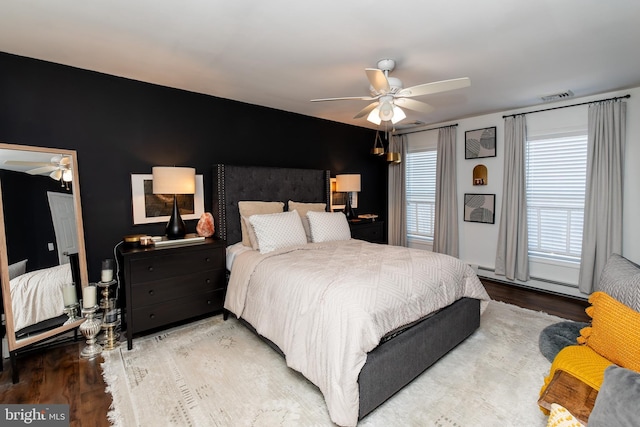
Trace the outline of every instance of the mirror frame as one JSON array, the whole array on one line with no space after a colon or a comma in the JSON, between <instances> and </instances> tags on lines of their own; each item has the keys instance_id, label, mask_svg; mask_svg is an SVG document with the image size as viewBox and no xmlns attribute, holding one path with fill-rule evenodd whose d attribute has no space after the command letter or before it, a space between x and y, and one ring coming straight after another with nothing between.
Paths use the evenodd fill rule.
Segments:
<instances>
[{"instance_id":1,"label":"mirror frame","mask_svg":"<svg viewBox=\"0 0 640 427\"><path fill-rule=\"evenodd\" d=\"M14 327L13 312L10 290L10 284L8 268L8 252L7 248L2 188L0 184L0 277L5 316L6 333L9 351L13 352L19 349L44 340L78 327L85 319L80 319L75 322L48 330L38 334L17 340ZM78 240L78 256L81 285L83 289L88 283L87 262L84 235L84 231L81 208L77 152L73 150L18 145L14 144L0 143L0 150L11 150L41 152L54 152L58 154L70 156L72 160L73 180L73 198Z\"/></svg>"}]
</instances>

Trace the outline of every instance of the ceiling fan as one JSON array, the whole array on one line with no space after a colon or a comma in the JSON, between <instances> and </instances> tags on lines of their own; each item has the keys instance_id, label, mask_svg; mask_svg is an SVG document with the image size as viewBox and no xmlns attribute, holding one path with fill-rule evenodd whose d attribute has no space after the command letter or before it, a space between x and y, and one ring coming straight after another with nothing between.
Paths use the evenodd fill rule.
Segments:
<instances>
[{"instance_id":1,"label":"ceiling fan","mask_svg":"<svg viewBox=\"0 0 640 427\"><path fill-rule=\"evenodd\" d=\"M458 89L470 86L470 79L466 77L427 83L405 88L399 78L389 77L389 73L395 68L395 61L391 59L383 59L377 62L377 68L366 68L365 72L370 83L370 96L364 96L312 99L311 102L350 100L374 101L354 115L355 119L367 116L368 121L377 125L384 121L391 121L394 125L407 117L402 108L404 108L424 113L433 112L434 106L410 98Z\"/></svg>"},{"instance_id":2,"label":"ceiling fan","mask_svg":"<svg viewBox=\"0 0 640 427\"><path fill-rule=\"evenodd\" d=\"M64 156L56 155L51 158L50 162L23 161L13 160L6 160L4 163L8 165L29 167L32 169L28 169L24 172L33 175L49 175L52 179L67 182L73 181L72 180L73 175L71 167L71 158L68 156Z\"/></svg>"}]
</instances>

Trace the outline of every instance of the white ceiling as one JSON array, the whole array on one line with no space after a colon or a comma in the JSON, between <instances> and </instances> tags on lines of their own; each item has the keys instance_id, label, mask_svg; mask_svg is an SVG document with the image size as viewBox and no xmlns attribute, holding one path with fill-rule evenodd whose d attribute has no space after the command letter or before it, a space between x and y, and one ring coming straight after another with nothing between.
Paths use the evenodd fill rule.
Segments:
<instances>
[{"instance_id":1,"label":"white ceiling","mask_svg":"<svg viewBox=\"0 0 640 427\"><path fill-rule=\"evenodd\" d=\"M397 67L390 75L402 79L404 87L452 78L469 77L472 83L469 88L418 98L437 108L427 115L410 113L404 123L416 121L433 124L496 111L506 111L542 103L540 96L571 90L577 98L640 85L640 0L399 0L394 2L370 0L327 0L312 2L288 0L111 0L107 1L47 0L1 0L0 5L0 51L36 58L124 77L250 103L354 125L375 128L365 118L352 119L367 101L309 102L315 98L368 95L369 84L363 69L375 66L381 58L396 59Z\"/></svg>"}]
</instances>

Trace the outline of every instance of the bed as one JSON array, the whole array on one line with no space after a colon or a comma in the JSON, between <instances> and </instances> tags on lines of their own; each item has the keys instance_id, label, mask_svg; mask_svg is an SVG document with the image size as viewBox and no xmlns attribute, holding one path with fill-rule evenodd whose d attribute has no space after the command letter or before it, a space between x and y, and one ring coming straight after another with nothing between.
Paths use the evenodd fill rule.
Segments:
<instances>
[{"instance_id":1,"label":"bed","mask_svg":"<svg viewBox=\"0 0 640 427\"><path fill-rule=\"evenodd\" d=\"M479 327L481 310L489 298L472 269L453 258L429 252L352 240L322 241L278 248L266 254L246 249L234 255L225 307L287 359L287 364L301 373L319 387L325 398L332 421L340 425L354 425L474 332ZM243 237L239 206L241 201L295 201L301 204L329 201L329 171L285 168L214 165L214 214L217 236L226 240L228 247L238 248ZM440 295L415 299L406 308L397 304L386 308L379 302L393 294L393 276L403 283L411 280L411 296L418 289L401 266L406 258L421 259L421 267L411 266L424 277L434 268L423 266L425 257L447 266L441 271L434 271L433 279L425 279ZM335 288L338 281L346 278L351 283L357 282L361 288L354 291L359 297L350 300L345 287ZM329 268L317 268L310 276L302 279L292 276L293 272L309 268L314 262ZM370 298L379 309L371 315L361 313L361 302ZM358 324L363 329L357 332L340 330L344 324ZM365 289L370 282L376 283L375 292L386 288L386 294L374 294ZM364 263L383 273L375 276L364 268ZM296 301L295 310L284 310L278 302L293 307ZM348 300L349 310L337 305ZM454 276L458 285L448 284ZM350 258L360 264L346 264Z\"/></svg>"}]
</instances>

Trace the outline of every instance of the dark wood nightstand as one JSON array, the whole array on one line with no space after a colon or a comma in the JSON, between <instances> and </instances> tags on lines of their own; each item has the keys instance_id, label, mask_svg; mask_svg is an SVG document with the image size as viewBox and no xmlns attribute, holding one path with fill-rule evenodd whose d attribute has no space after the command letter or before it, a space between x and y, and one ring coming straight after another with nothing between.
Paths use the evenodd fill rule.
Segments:
<instances>
[{"instance_id":1,"label":"dark wood nightstand","mask_svg":"<svg viewBox=\"0 0 640 427\"><path fill-rule=\"evenodd\" d=\"M157 328L191 318L221 311L223 307L226 289L225 240L208 238L204 242L182 246L155 248L117 248L125 294L125 318L128 350L132 348L133 335L148 330Z\"/></svg>"},{"instance_id":2,"label":"dark wood nightstand","mask_svg":"<svg viewBox=\"0 0 640 427\"><path fill-rule=\"evenodd\" d=\"M352 238L368 241L374 243L381 243L385 244L387 243L384 225L384 221L356 220L351 220L349 224Z\"/></svg>"}]
</instances>

